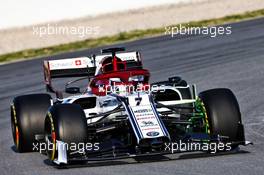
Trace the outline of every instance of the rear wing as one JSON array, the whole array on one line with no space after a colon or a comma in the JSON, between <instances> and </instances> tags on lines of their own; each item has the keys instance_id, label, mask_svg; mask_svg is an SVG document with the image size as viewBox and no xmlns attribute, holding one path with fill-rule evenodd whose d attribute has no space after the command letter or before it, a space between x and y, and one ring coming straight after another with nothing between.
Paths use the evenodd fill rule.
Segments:
<instances>
[{"instance_id":1,"label":"rear wing","mask_svg":"<svg viewBox=\"0 0 264 175\"><path fill-rule=\"evenodd\" d=\"M90 76L94 75L95 69L94 61L91 58L87 57L82 57L80 58L75 58L56 60L46 60L44 61L44 65L45 77L47 78L51 78L70 77L89 76Z\"/></svg>"},{"instance_id":2,"label":"rear wing","mask_svg":"<svg viewBox=\"0 0 264 175\"><path fill-rule=\"evenodd\" d=\"M95 66L95 62L92 58L86 57L82 57L78 58L74 58L55 60L45 60L43 65L44 67L44 78L46 86L48 91L54 92L54 91L51 85L51 79L56 78L71 77L75 77L94 76L96 67Z\"/></svg>"}]
</instances>

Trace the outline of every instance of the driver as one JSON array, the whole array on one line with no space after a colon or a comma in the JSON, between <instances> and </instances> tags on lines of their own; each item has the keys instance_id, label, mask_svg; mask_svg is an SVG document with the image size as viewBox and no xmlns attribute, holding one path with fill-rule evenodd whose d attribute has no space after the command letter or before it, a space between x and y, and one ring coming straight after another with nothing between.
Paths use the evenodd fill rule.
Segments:
<instances>
[{"instance_id":1,"label":"driver","mask_svg":"<svg viewBox=\"0 0 264 175\"><path fill-rule=\"evenodd\" d=\"M110 56L109 56L105 58L102 63L102 73L106 73L110 72L119 71L125 70L126 66L126 62L121 60L121 59L115 56L114 57Z\"/></svg>"}]
</instances>

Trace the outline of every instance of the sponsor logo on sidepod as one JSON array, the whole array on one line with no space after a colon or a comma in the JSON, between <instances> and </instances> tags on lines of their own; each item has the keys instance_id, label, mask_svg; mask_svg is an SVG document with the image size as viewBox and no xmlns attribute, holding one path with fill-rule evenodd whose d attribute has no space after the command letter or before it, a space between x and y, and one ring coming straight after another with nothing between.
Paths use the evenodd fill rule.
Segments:
<instances>
[{"instance_id":1,"label":"sponsor logo on sidepod","mask_svg":"<svg viewBox=\"0 0 264 175\"><path fill-rule=\"evenodd\" d=\"M151 121L142 121L142 124L145 126L153 126L155 124Z\"/></svg>"},{"instance_id":2,"label":"sponsor logo on sidepod","mask_svg":"<svg viewBox=\"0 0 264 175\"><path fill-rule=\"evenodd\" d=\"M159 132L155 132L154 131L146 133L147 136L153 136L151 137L155 136L158 136L159 134Z\"/></svg>"}]
</instances>

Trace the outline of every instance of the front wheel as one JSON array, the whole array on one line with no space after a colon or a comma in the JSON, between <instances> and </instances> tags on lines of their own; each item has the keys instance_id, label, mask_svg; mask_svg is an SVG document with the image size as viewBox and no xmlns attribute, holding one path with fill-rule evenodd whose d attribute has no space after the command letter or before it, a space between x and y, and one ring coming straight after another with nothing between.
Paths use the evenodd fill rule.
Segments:
<instances>
[{"instance_id":1,"label":"front wheel","mask_svg":"<svg viewBox=\"0 0 264 175\"><path fill-rule=\"evenodd\" d=\"M206 117L208 120L209 127L208 130L209 134L214 135L219 135L224 137L222 138L226 138L227 142L236 143L245 141L244 135L244 131L242 123L240 110L239 105L235 96L231 90L222 88L224 89L213 89L202 92L199 95L199 97L206 110Z\"/></svg>"},{"instance_id":2,"label":"front wheel","mask_svg":"<svg viewBox=\"0 0 264 175\"><path fill-rule=\"evenodd\" d=\"M50 160L53 161L58 158L57 141L61 141L67 145L67 153L74 152L78 151L79 145L83 145L87 142L88 138L88 134L87 123L85 115L83 110L80 105L74 104L59 104L52 107L47 114L45 121L45 138L46 142L47 154ZM71 150L71 148L76 148L76 150Z\"/></svg>"}]
</instances>

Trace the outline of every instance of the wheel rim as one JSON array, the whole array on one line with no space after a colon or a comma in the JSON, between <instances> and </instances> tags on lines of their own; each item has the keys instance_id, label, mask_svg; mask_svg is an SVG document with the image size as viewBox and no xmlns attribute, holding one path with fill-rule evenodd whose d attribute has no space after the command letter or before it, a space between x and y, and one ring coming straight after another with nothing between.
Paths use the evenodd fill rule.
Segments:
<instances>
[{"instance_id":1,"label":"wheel rim","mask_svg":"<svg viewBox=\"0 0 264 175\"><path fill-rule=\"evenodd\" d=\"M13 139L14 143L17 149L19 146L19 140L20 136L19 129L17 123L16 114L14 105L12 105L11 108L11 124Z\"/></svg>"},{"instance_id":2,"label":"wheel rim","mask_svg":"<svg viewBox=\"0 0 264 175\"><path fill-rule=\"evenodd\" d=\"M46 151L48 156L51 160L53 160L55 159L56 149L56 134L54 130L54 126L53 121L51 117L47 117L47 119L45 125L45 137L46 149L47 147ZM51 113L48 113L48 116L50 116L49 114ZM50 149L50 145L52 146Z\"/></svg>"}]
</instances>

